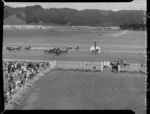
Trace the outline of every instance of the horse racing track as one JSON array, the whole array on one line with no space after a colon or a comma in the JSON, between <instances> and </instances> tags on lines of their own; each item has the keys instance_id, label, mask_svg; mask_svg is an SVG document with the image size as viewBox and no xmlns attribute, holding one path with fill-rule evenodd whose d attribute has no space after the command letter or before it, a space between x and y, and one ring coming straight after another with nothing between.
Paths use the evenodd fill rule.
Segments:
<instances>
[{"instance_id":1,"label":"horse racing track","mask_svg":"<svg viewBox=\"0 0 150 114\"><path fill-rule=\"evenodd\" d=\"M104 69L104 72L90 72L68 71L63 71L54 70L50 71L45 75L34 83L31 88L29 92L23 97L16 109L80 109L130 109L136 112L136 114L145 114L146 112L145 108L146 90L146 74L130 73L114 73L109 69ZM102 52L98 55L93 55L89 53L74 51L72 51L67 54L63 54L59 56L56 56L52 54L44 54L44 52L40 50L21 51L11 52L3 49L3 58L6 59L46 60L75 61L102 61L107 60L112 62L118 59L124 59L131 63L146 63L146 57L145 53L146 49L146 39L143 32L135 32L131 31L115 33L102 36L103 40L101 40L99 36L92 32L85 32L80 31L76 32L48 31L38 30L24 31L20 30L20 31L15 30L13 31L4 31L4 46L12 45L18 45L22 46L27 45L31 45L32 48L47 47L53 47L56 43L58 46L63 45L81 45L80 48L88 50L93 45L93 41L97 41L97 44L101 46Z\"/></svg>"},{"instance_id":2,"label":"horse racing track","mask_svg":"<svg viewBox=\"0 0 150 114\"><path fill-rule=\"evenodd\" d=\"M141 31L137 32L129 31L119 31L107 32L103 35L99 37L98 33L94 33L90 31L83 31L77 30L79 31L74 31L69 28L70 29L66 31L62 31L56 30L57 31L45 30L29 30L31 31L25 30L4 30L4 41L3 45L4 47L9 46L16 46L14 45L21 46L31 46L31 48L36 49L54 47L60 47L64 48L69 45L71 46L74 45L78 46L79 44L80 49L86 50L89 51L95 40L100 47L101 47L101 51L100 55L92 55L89 53L85 53L83 52L81 53L77 51L75 52L69 52L68 54L64 54L60 56L57 56L46 54L45 55L43 51L38 51L36 50L28 52L22 50L19 52L9 52L4 50L3 52L3 56L4 58L13 59L34 59L41 60L39 59L50 60L56 60L83 61L101 61L106 59L110 61L113 61L119 59L125 59L129 62L138 63L144 63L146 59L146 37L145 33Z\"/></svg>"}]
</instances>

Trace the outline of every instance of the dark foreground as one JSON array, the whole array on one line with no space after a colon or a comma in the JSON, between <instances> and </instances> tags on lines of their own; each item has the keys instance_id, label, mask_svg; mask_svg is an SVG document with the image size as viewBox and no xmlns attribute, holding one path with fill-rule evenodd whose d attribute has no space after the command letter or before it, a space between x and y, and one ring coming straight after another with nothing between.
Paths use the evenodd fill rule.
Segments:
<instances>
[{"instance_id":1,"label":"dark foreground","mask_svg":"<svg viewBox=\"0 0 150 114\"><path fill-rule=\"evenodd\" d=\"M70 71L72 72L58 71L53 71L46 74L43 78L39 79L36 83L34 83L30 91L23 99L20 103L20 104L16 109L49 109L103 109L131 109L137 113L135 114L146 114L145 107L145 100L146 96L145 85L145 79L146 79L145 75L139 74L117 73L111 73L110 71L106 71L103 73L88 73L78 72Z\"/></svg>"}]
</instances>

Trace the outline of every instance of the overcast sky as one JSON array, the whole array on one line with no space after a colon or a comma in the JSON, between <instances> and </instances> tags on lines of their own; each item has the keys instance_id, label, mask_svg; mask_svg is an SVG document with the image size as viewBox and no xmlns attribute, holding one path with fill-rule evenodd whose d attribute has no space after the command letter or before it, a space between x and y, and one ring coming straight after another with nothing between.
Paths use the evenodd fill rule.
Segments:
<instances>
[{"instance_id":1,"label":"overcast sky","mask_svg":"<svg viewBox=\"0 0 150 114\"><path fill-rule=\"evenodd\" d=\"M134 0L133 2L119 3L120 2L116 3L102 3L98 2L88 3L89 2L81 3L76 3L78 2L70 3L64 3L58 2L60 3L53 3L55 2L51 3L50 2L48 3L37 3L39 2L35 3L30 2L22 3L17 2L19 3L12 2L6 3L3 4L13 7L21 7L35 5L40 5L44 8L71 8L80 10L87 9L96 9L111 10L117 11L120 10L144 10L146 11L147 4L146 0Z\"/></svg>"}]
</instances>

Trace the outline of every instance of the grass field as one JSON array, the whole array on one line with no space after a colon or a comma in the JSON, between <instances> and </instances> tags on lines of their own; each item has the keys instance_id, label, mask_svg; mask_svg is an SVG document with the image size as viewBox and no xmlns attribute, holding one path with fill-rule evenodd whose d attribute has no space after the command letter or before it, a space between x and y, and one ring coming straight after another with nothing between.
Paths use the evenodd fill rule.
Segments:
<instances>
[{"instance_id":1,"label":"grass field","mask_svg":"<svg viewBox=\"0 0 150 114\"><path fill-rule=\"evenodd\" d=\"M39 80L34 84L33 84L32 88L29 93L24 98L16 109L103 109L130 109L136 112L136 114L145 114L145 97L146 93L145 84L145 79L146 79L145 75L140 74L116 73L112 73L108 71L107 72L97 73L90 73L78 72L70 71L72 72L56 71L52 71Z\"/></svg>"},{"instance_id":2,"label":"grass field","mask_svg":"<svg viewBox=\"0 0 150 114\"><path fill-rule=\"evenodd\" d=\"M33 44L31 43L37 44L35 43L46 44L66 44L87 45L93 45L93 41L97 41L97 44L106 45L106 44L111 45L118 45L137 46L141 46L146 47L146 37L145 32L139 31L138 32L128 31L123 34L118 35L114 35L116 34L124 32L125 31L111 32L107 32L101 36L99 36L99 33L94 33L90 31L63 31L65 32L59 31L41 30L28 30L30 31L24 30L4 30L3 34L4 34L3 40L4 38L4 44L5 42L10 43L16 43L14 42L21 43L26 43L26 44L30 43Z\"/></svg>"}]
</instances>

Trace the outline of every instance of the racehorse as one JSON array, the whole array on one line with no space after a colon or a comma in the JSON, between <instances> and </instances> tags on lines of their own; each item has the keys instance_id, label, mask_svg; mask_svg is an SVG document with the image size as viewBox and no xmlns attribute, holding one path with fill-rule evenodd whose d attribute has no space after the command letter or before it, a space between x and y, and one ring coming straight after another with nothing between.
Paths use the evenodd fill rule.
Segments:
<instances>
[{"instance_id":1,"label":"racehorse","mask_svg":"<svg viewBox=\"0 0 150 114\"><path fill-rule=\"evenodd\" d=\"M23 47L18 46L20 47L13 47L14 51L15 50L21 51L19 50Z\"/></svg>"},{"instance_id":2,"label":"racehorse","mask_svg":"<svg viewBox=\"0 0 150 114\"><path fill-rule=\"evenodd\" d=\"M46 50L43 52L50 54L54 53L55 54L58 56L59 55L65 53L65 54L69 52L68 51L67 49L65 50L61 50L58 48L54 48L52 49Z\"/></svg>"},{"instance_id":3,"label":"racehorse","mask_svg":"<svg viewBox=\"0 0 150 114\"><path fill-rule=\"evenodd\" d=\"M112 62L114 63L110 63L110 64L112 67L112 72L118 72L119 68L118 66L120 65L117 61L117 63Z\"/></svg>"},{"instance_id":4,"label":"racehorse","mask_svg":"<svg viewBox=\"0 0 150 114\"><path fill-rule=\"evenodd\" d=\"M44 54L45 53L51 54L52 52L52 50L50 49L48 50L44 50Z\"/></svg>"},{"instance_id":5,"label":"racehorse","mask_svg":"<svg viewBox=\"0 0 150 114\"><path fill-rule=\"evenodd\" d=\"M99 50L100 49L94 49L96 50L92 50L91 53L93 54L97 54Z\"/></svg>"},{"instance_id":6,"label":"racehorse","mask_svg":"<svg viewBox=\"0 0 150 114\"><path fill-rule=\"evenodd\" d=\"M14 51L15 50L20 51L21 47L20 46L18 47L14 47L10 46L5 48L10 51Z\"/></svg>"},{"instance_id":7,"label":"racehorse","mask_svg":"<svg viewBox=\"0 0 150 114\"><path fill-rule=\"evenodd\" d=\"M7 50L12 51L14 49L10 46L6 47Z\"/></svg>"},{"instance_id":8,"label":"racehorse","mask_svg":"<svg viewBox=\"0 0 150 114\"><path fill-rule=\"evenodd\" d=\"M76 46L75 49L79 50L79 46Z\"/></svg>"},{"instance_id":9,"label":"racehorse","mask_svg":"<svg viewBox=\"0 0 150 114\"><path fill-rule=\"evenodd\" d=\"M67 47L67 50L71 50L73 48L71 47Z\"/></svg>"},{"instance_id":10,"label":"racehorse","mask_svg":"<svg viewBox=\"0 0 150 114\"><path fill-rule=\"evenodd\" d=\"M116 61L120 64L121 67L129 66L129 63L126 63L126 61L121 59L121 60Z\"/></svg>"},{"instance_id":11,"label":"racehorse","mask_svg":"<svg viewBox=\"0 0 150 114\"><path fill-rule=\"evenodd\" d=\"M60 50L60 54L64 54L63 53L67 54L68 52L67 48L66 50Z\"/></svg>"},{"instance_id":12,"label":"racehorse","mask_svg":"<svg viewBox=\"0 0 150 114\"><path fill-rule=\"evenodd\" d=\"M57 55L63 54L67 54L68 52L68 50L67 49L63 50L62 50L58 48L57 48L55 52L53 52Z\"/></svg>"},{"instance_id":13,"label":"racehorse","mask_svg":"<svg viewBox=\"0 0 150 114\"><path fill-rule=\"evenodd\" d=\"M44 50L44 53L49 54L55 53L58 49L59 48L51 48L53 49Z\"/></svg>"},{"instance_id":14,"label":"racehorse","mask_svg":"<svg viewBox=\"0 0 150 114\"><path fill-rule=\"evenodd\" d=\"M31 46L26 47L23 49L27 50L30 50L31 48Z\"/></svg>"}]
</instances>

